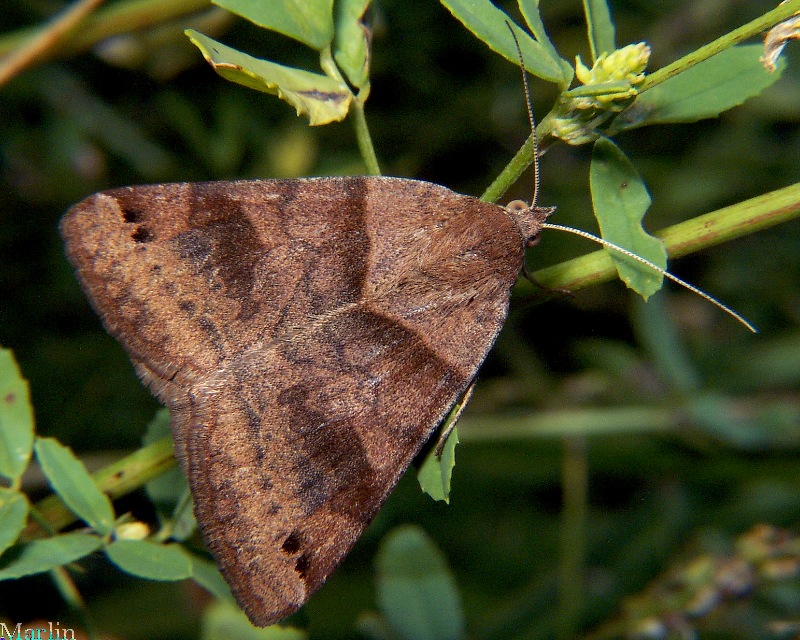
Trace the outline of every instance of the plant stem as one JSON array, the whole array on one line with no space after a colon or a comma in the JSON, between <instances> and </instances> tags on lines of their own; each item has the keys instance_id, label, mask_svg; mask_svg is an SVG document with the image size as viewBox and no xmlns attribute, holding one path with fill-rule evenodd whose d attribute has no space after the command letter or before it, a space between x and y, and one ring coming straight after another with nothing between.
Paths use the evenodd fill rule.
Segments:
<instances>
[{"instance_id":1,"label":"plant stem","mask_svg":"<svg viewBox=\"0 0 800 640\"><path fill-rule=\"evenodd\" d=\"M103 0L78 0L75 3L57 15L26 43L4 58L0 64L0 85L4 84L13 77L42 58L51 56L53 52L63 41Z\"/></svg>"},{"instance_id":2,"label":"plant stem","mask_svg":"<svg viewBox=\"0 0 800 640\"><path fill-rule=\"evenodd\" d=\"M171 438L165 437L137 451L93 474L92 477L99 489L108 495L112 500L127 494L143 485L176 465ZM53 530L59 530L76 521L76 517L61 501L57 496L51 495L35 504L35 509ZM22 533L21 540L26 541L45 536L46 532L37 523L31 522Z\"/></svg>"},{"instance_id":3,"label":"plant stem","mask_svg":"<svg viewBox=\"0 0 800 640\"><path fill-rule=\"evenodd\" d=\"M789 1L764 14L758 18L730 32L708 44L648 75L639 89L639 93L646 91L670 78L732 46L757 35L783 21L800 11L800 0L789 0Z\"/></svg>"},{"instance_id":4,"label":"plant stem","mask_svg":"<svg viewBox=\"0 0 800 640\"><path fill-rule=\"evenodd\" d=\"M480 197L480 200L487 202L495 202L500 199L505 192L517 181L522 173L531 165L533 158L533 154L531 142L531 135L522 146L493 182L489 186ZM541 127L541 123L537 128L537 135Z\"/></svg>"},{"instance_id":5,"label":"plant stem","mask_svg":"<svg viewBox=\"0 0 800 640\"><path fill-rule=\"evenodd\" d=\"M56 58L62 59L89 49L100 41L109 37L155 26L175 19L181 16L210 8L209 0L171 0L167 2L160 0L132 0L128 2L121 2L100 10L86 18L80 29L70 32L57 47L48 49L45 54L37 57L36 62L40 64ZM21 47L40 32L41 27L37 26L16 31L0 37L0 56L7 54Z\"/></svg>"},{"instance_id":6,"label":"plant stem","mask_svg":"<svg viewBox=\"0 0 800 640\"><path fill-rule=\"evenodd\" d=\"M667 228L655 234L665 242L670 257L676 258L800 217L800 182L790 186L692 219ZM534 278L546 288L576 290L616 278L616 270L606 250L601 250L534 272Z\"/></svg>"},{"instance_id":7,"label":"plant stem","mask_svg":"<svg viewBox=\"0 0 800 640\"><path fill-rule=\"evenodd\" d=\"M66 567L60 566L50 570L50 575L55 585L62 597L69 606L78 616L84 631L85 631L89 640L96 640L98 636L94 630L83 599L74 581L70 575Z\"/></svg>"},{"instance_id":8,"label":"plant stem","mask_svg":"<svg viewBox=\"0 0 800 640\"><path fill-rule=\"evenodd\" d=\"M380 169L369 131L364 110L364 105L370 92L370 85L368 81L353 98L349 113L354 129L358 145L368 174L376 176L382 175ZM347 86L346 81L338 69L329 46L320 51L320 63L323 70L327 75Z\"/></svg>"},{"instance_id":9,"label":"plant stem","mask_svg":"<svg viewBox=\"0 0 800 640\"><path fill-rule=\"evenodd\" d=\"M576 636L584 605L583 588L583 577L586 511L588 487L588 466L586 456L586 440L584 436L573 435L563 438L564 454L562 465L562 482L563 502L560 541L559 586L558 606L556 624L556 637L560 640L568 640Z\"/></svg>"},{"instance_id":10,"label":"plant stem","mask_svg":"<svg viewBox=\"0 0 800 640\"><path fill-rule=\"evenodd\" d=\"M459 432L465 442L500 442L528 440L533 437L567 437L572 435L586 437L598 435L636 433L659 433L674 428L676 417L682 409L673 403L666 406L656 404L618 407L544 411L532 413L483 415L478 418L463 417L458 424Z\"/></svg>"},{"instance_id":11,"label":"plant stem","mask_svg":"<svg viewBox=\"0 0 800 640\"><path fill-rule=\"evenodd\" d=\"M366 167L368 175L380 176L381 172L369 131L365 115L363 101L357 97L352 103L351 112L351 118L355 132L359 148Z\"/></svg>"}]
</instances>

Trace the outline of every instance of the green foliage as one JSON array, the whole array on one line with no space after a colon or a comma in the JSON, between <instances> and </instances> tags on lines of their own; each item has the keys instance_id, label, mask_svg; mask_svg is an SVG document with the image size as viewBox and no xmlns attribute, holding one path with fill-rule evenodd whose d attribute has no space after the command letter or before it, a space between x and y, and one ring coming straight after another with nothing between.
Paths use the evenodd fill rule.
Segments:
<instances>
[{"instance_id":1,"label":"green foliage","mask_svg":"<svg viewBox=\"0 0 800 640\"><path fill-rule=\"evenodd\" d=\"M427 535L419 527L405 526L395 529L384 537L376 558L377 570L377 598L380 610L397 637L403 640L458 640L465 637L465 623L457 586L444 557Z\"/></svg>"},{"instance_id":2,"label":"green foliage","mask_svg":"<svg viewBox=\"0 0 800 640\"><path fill-rule=\"evenodd\" d=\"M224 45L193 31L188 31L187 35L200 49L206 59L223 78L243 85L249 88L275 94L293 106L299 115L307 115L311 125L320 125L344 119L348 112L352 96L346 84L341 81L322 74L311 73L300 69L290 68L253 57Z\"/></svg>"},{"instance_id":3,"label":"green foliage","mask_svg":"<svg viewBox=\"0 0 800 640\"><path fill-rule=\"evenodd\" d=\"M335 4L335 38L333 53L335 62L345 75L352 86L360 88L368 85L370 32L367 26L361 20L367 11L371 0L341 0Z\"/></svg>"},{"instance_id":4,"label":"green foliage","mask_svg":"<svg viewBox=\"0 0 800 640\"><path fill-rule=\"evenodd\" d=\"M442 4L478 38L493 50L514 63L520 63L514 39L519 43L525 68L531 73L542 79L564 86L568 85L572 77L570 72L564 71L569 65L558 56L541 28L538 36L544 40L540 43L514 24L510 17L488 1L460 0L442 0ZM537 9L529 4L525 19L532 18L537 26L542 25ZM512 25L514 37L510 34L508 25Z\"/></svg>"},{"instance_id":5,"label":"green foliage","mask_svg":"<svg viewBox=\"0 0 800 640\"><path fill-rule=\"evenodd\" d=\"M83 532L72 532L40 540L36 540L15 546L5 552L0 563L0 581L14 579L48 571L81 559L102 547L104 542L100 536Z\"/></svg>"},{"instance_id":6,"label":"green foliage","mask_svg":"<svg viewBox=\"0 0 800 640\"><path fill-rule=\"evenodd\" d=\"M180 546L159 544L143 540L123 540L114 541L106 547L105 552L111 561L121 569L126 572L139 577L154 580L174 581L183 580L192 576L192 562L187 553Z\"/></svg>"},{"instance_id":7,"label":"green foliage","mask_svg":"<svg viewBox=\"0 0 800 640\"><path fill-rule=\"evenodd\" d=\"M641 225L644 216L651 203L651 199L641 178L631 162L626 158L622 151L607 138L600 138L594 143L590 174L590 181L594 210L603 238L636 254L665 269L667 256L663 242L645 232ZM638 263L634 267L630 258L613 250L608 251L614 261L621 279L646 300L663 286L661 274L651 271L643 271Z\"/></svg>"},{"instance_id":8,"label":"green foliage","mask_svg":"<svg viewBox=\"0 0 800 640\"><path fill-rule=\"evenodd\" d=\"M615 39L615 28L611 16L608 4L605 0L584 0L584 9L586 17L588 36L593 62L603 53L610 53L616 48Z\"/></svg>"},{"instance_id":9,"label":"green foliage","mask_svg":"<svg viewBox=\"0 0 800 640\"><path fill-rule=\"evenodd\" d=\"M342 72L356 89L368 86L369 32L361 22L370 0L349 0L338 2L334 16L333 0L316 0L312 3L289 0L267 3L250 0L224 0L218 4L262 27L288 36L320 52L320 64L325 74L313 73L300 69L288 67L248 55L189 29L187 34L213 68L224 78L256 90L274 94L294 107L299 115L307 116L311 125L321 125L343 120L349 113L352 101L363 101L368 93L368 88L363 96L353 93L341 75Z\"/></svg>"},{"instance_id":10,"label":"green foliage","mask_svg":"<svg viewBox=\"0 0 800 640\"><path fill-rule=\"evenodd\" d=\"M457 429L454 429L447 438L441 451L432 450L425 458L418 472L418 479L421 489L435 500L443 501L449 503L452 474L455 464L455 447L459 443Z\"/></svg>"},{"instance_id":11,"label":"green foliage","mask_svg":"<svg viewBox=\"0 0 800 640\"><path fill-rule=\"evenodd\" d=\"M289 627L272 626L264 629L257 629L252 626L242 612L235 605L219 602L212 605L204 619L202 640L228 640L233 637L239 640L304 640L309 636L302 631Z\"/></svg>"},{"instance_id":12,"label":"green foliage","mask_svg":"<svg viewBox=\"0 0 800 640\"><path fill-rule=\"evenodd\" d=\"M0 349L0 474L16 485L28 464L32 453L34 432L33 423L33 409L30 402L30 396L27 384L23 378L11 351L7 349Z\"/></svg>"},{"instance_id":13,"label":"green foliage","mask_svg":"<svg viewBox=\"0 0 800 640\"><path fill-rule=\"evenodd\" d=\"M277 0L267 3L256 0L217 0L216 4L249 20L260 27L279 32L315 49L320 50L331 44L334 36L333 0Z\"/></svg>"},{"instance_id":14,"label":"green foliage","mask_svg":"<svg viewBox=\"0 0 800 640\"><path fill-rule=\"evenodd\" d=\"M687 123L716 116L725 111L741 104L748 99L754 97L778 80L785 65L781 59L774 73L766 72L759 58L764 51L761 45L741 45L727 49L671 78L643 93L612 123L609 133L614 134L634 127L670 123Z\"/></svg>"},{"instance_id":15,"label":"green foliage","mask_svg":"<svg viewBox=\"0 0 800 640\"><path fill-rule=\"evenodd\" d=\"M29 506L25 495L15 490L5 489L0 489L0 556L16 541L26 524Z\"/></svg>"},{"instance_id":16,"label":"green foliage","mask_svg":"<svg viewBox=\"0 0 800 640\"><path fill-rule=\"evenodd\" d=\"M106 536L111 533L114 517L113 507L108 497L99 490L84 466L67 447L50 438L38 438L34 447L38 461L51 486L68 508L102 536Z\"/></svg>"},{"instance_id":17,"label":"green foliage","mask_svg":"<svg viewBox=\"0 0 800 640\"><path fill-rule=\"evenodd\" d=\"M237 605L235 603L229 587L217 569L215 562L204 559L196 555L192 554L190 557L192 562L192 574L194 581L203 587L219 601L226 602L232 607L241 615Z\"/></svg>"}]
</instances>

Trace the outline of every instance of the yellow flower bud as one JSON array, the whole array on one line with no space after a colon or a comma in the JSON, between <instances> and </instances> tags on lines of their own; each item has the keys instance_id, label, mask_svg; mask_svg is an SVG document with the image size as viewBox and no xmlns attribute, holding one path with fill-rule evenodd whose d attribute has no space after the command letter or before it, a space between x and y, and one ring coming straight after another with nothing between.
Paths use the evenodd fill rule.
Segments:
<instances>
[{"instance_id":1,"label":"yellow flower bud","mask_svg":"<svg viewBox=\"0 0 800 640\"><path fill-rule=\"evenodd\" d=\"M115 529L116 539L133 540L144 540L150 535L150 528L146 523L138 521L121 523Z\"/></svg>"}]
</instances>

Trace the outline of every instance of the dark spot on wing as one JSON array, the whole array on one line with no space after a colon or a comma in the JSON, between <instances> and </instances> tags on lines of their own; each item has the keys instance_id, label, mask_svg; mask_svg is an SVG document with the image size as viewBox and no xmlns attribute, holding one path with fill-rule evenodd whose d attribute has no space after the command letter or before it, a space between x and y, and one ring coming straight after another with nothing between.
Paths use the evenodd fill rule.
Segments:
<instances>
[{"instance_id":1,"label":"dark spot on wing","mask_svg":"<svg viewBox=\"0 0 800 640\"><path fill-rule=\"evenodd\" d=\"M194 316L195 311L196 309L196 305L193 301L189 300L183 300L178 303L179 308L187 313L190 317Z\"/></svg>"},{"instance_id":2,"label":"dark spot on wing","mask_svg":"<svg viewBox=\"0 0 800 640\"><path fill-rule=\"evenodd\" d=\"M143 210L135 208L127 204L120 203L120 207L122 211L123 217L124 222L129 223L137 223L142 220L145 216L145 212Z\"/></svg>"},{"instance_id":3,"label":"dark spot on wing","mask_svg":"<svg viewBox=\"0 0 800 640\"><path fill-rule=\"evenodd\" d=\"M298 559L295 565L295 570L303 580L304 578L305 580L308 569L310 565L310 556L307 554L302 554Z\"/></svg>"},{"instance_id":4,"label":"dark spot on wing","mask_svg":"<svg viewBox=\"0 0 800 640\"><path fill-rule=\"evenodd\" d=\"M293 555L299 551L301 547L301 537L297 532L293 532L285 539L283 544L281 550L288 555Z\"/></svg>"},{"instance_id":5,"label":"dark spot on wing","mask_svg":"<svg viewBox=\"0 0 800 640\"><path fill-rule=\"evenodd\" d=\"M134 241L144 243L148 242L154 239L154 236L150 230L143 226L138 226L131 236Z\"/></svg>"}]
</instances>

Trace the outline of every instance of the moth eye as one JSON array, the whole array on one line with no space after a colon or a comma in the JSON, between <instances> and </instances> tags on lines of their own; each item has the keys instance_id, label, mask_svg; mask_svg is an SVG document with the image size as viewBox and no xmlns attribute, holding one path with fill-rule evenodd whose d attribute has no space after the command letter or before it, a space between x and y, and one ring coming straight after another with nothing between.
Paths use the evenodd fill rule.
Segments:
<instances>
[{"instance_id":1,"label":"moth eye","mask_svg":"<svg viewBox=\"0 0 800 640\"><path fill-rule=\"evenodd\" d=\"M281 550L288 555L293 555L298 552L301 546L301 541L299 536L295 533L291 533L284 541L282 545Z\"/></svg>"},{"instance_id":2,"label":"moth eye","mask_svg":"<svg viewBox=\"0 0 800 640\"><path fill-rule=\"evenodd\" d=\"M521 200L514 200L506 205L506 209L513 212L518 212L527 210L530 208L528 204Z\"/></svg>"}]
</instances>

